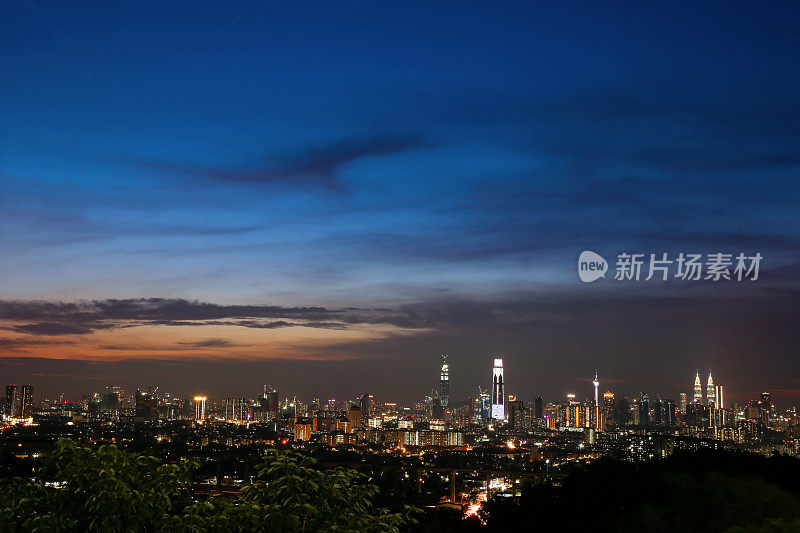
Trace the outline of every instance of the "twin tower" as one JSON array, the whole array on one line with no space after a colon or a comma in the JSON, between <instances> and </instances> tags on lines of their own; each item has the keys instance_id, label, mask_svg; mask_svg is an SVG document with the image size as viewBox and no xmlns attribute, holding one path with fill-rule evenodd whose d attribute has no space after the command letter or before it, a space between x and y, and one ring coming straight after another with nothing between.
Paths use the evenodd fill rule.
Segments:
<instances>
[{"instance_id":1,"label":"twin tower","mask_svg":"<svg viewBox=\"0 0 800 533\"><path fill-rule=\"evenodd\" d=\"M700 378L699 371L696 374L694 386L694 393L693 402L701 404L704 403L721 407L718 403L716 390L711 372L709 372L706 388L706 402L703 401L703 389ZM721 403L721 398L719 398L719 402Z\"/></svg>"}]
</instances>

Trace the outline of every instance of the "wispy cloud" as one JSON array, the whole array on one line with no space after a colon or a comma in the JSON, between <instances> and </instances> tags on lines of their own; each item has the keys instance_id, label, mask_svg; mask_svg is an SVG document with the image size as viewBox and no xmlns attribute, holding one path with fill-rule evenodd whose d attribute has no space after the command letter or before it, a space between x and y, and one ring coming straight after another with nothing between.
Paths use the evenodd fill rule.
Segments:
<instances>
[{"instance_id":1,"label":"wispy cloud","mask_svg":"<svg viewBox=\"0 0 800 533\"><path fill-rule=\"evenodd\" d=\"M211 182L235 184L251 184L255 185L278 184L293 187L316 187L342 193L346 188L339 178L339 172L345 165L362 159L392 155L416 150L428 146L427 142L421 137L397 136L385 136L349 139L323 146L309 148L288 156L244 166L208 166L186 163L152 160L141 160L129 162L135 167L173 176L186 176Z\"/></svg>"},{"instance_id":2,"label":"wispy cloud","mask_svg":"<svg viewBox=\"0 0 800 533\"><path fill-rule=\"evenodd\" d=\"M239 344L229 340L217 338L212 338L200 341L180 342L176 343L182 346L196 348L209 348L232 347L244 347L249 345Z\"/></svg>"}]
</instances>

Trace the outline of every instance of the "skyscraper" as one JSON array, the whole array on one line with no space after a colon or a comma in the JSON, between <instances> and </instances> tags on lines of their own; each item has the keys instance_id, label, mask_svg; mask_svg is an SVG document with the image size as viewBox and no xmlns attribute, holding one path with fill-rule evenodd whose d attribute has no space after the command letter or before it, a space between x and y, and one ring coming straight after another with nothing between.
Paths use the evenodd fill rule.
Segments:
<instances>
[{"instance_id":1,"label":"skyscraper","mask_svg":"<svg viewBox=\"0 0 800 533\"><path fill-rule=\"evenodd\" d=\"M206 417L206 403L207 397L203 396L194 396L195 410L195 421L204 421Z\"/></svg>"},{"instance_id":2,"label":"skyscraper","mask_svg":"<svg viewBox=\"0 0 800 533\"><path fill-rule=\"evenodd\" d=\"M595 407L599 407L599 383L597 370L596 369L595 376L593 381L594 389L595 389L594 396L594 403Z\"/></svg>"},{"instance_id":3,"label":"skyscraper","mask_svg":"<svg viewBox=\"0 0 800 533\"><path fill-rule=\"evenodd\" d=\"M447 361L447 354L443 353L441 354L442 360L440 378L439 395L442 408L447 408L449 405L450 390L449 375L449 364Z\"/></svg>"},{"instance_id":4,"label":"skyscraper","mask_svg":"<svg viewBox=\"0 0 800 533\"><path fill-rule=\"evenodd\" d=\"M32 385L26 385L20 386L12 384L6 386L6 394L4 410L4 415L8 418L18 420L31 418L32 398Z\"/></svg>"},{"instance_id":5,"label":"skyscraper","mask_svg":"<svg viewBox=\"0 0 800 533\"><path fill-rule=\"evenodd\" d=\"M674 400L666 399L662 399L660 402L660 424L667 427L674 427L676 420L675 414L676 408Z\"/></svg>"},{"instance_id":6,"label":"skyscraper","mask_svg":"<svg viewBox=\"0 0 800 533\"><path fill-rule=\"evenodd\" d=\"M532 413L529 407L526 406L524 401L518 400L514 396L512 401L510 398L508 405L509 417L509 425L516 430L521 430L530 431L532 424Z\"/></svg>"},{"instance_id":7,"label":"skyscraper","mask_svg":"<svg viewBox=\"0 0 800 533\"><path fill-rule=\"evenodd\" d=\"M651 425L651 415L650 411L651 407L649 395L645 393L642 393L638 404L638 408L639 420L638 424L643 426L647 426Z\"/></svg>"},{"instance_id":8,"label":"skyscraper","mask_svg":"<svg viewBox=\"0 0 800 533\"><path fill-rule=\"evenodd\" d=\"M491 409L491 398L489 392L478 386L478 391L475 399L474 408L474 420L476 423L480 423L486 420L490 417Z\"/></svg>"},{"instance_id":9,"label":"skyscraper","mask_svg":"<svg viewBox=\"0 0 800 533\"><path fill-rule=\"evenodd\" d=\"M260 418L264 421L278 420L279 411L279 398L278 391L271 387L264 385L264 391L262 397L261 395L258 402L260 409Z\"/></svg>"},{"instance_id":10,"label":"skyscraper","mask_svg":"<svg viewBox=\"0 0 800 533\"><path fill-rule=\"evenodd\" d=\"M761 398L758 403L759 408L762 419L765 425L770 426L771 420L772 409L771 398L771 394L768 392L761 392Z\"/></svg>"},{"instance_id":11,"label":"skyscraper","mask_svg":"<svg viewBox=\"0 0 800 533\"><path fill-rule=\"evenodd\" d=\"M682 392L681 394L680 392L679 409L681 414L685 416L687 408L688 401L688 397L686 393Z\"/></svg>"},{"instance_id":12,"label":"skyscraper","mask_svg":"<svg viewBox=\"0 0 800 533\"><path fill-rule=\"evenodd\" d=\"M135 397L135 419L144 420L153 420L158 418L158 414L157 399L148 387L148 391L137 390Z\"/></svg>"},{"instance_id":13,"label":"skyscraper","mask_svg":"<svg viewBox=\"0 0 800 533\"><path fill-rule=\"evenodd\" d=\"M503 362L502 358L495 358L494 362L492 378L491 418L504 421L505 419L505 397L503 371Z\"/></svg>"},{"instance_id":14,"label":"skyscraper","mask_svg":"<svg viewBox=\"0 0 800 533\"><path fill-rule=\"evenodd\" d=\"M702 386L699 375L699 371L697 371L694 386L694 395L693 402L699 404L703 403L703 393Z\"/></svg>"},{"instance_id":15,"label":"skyscraper","mask_svg":"<svg viewBox=\"0 0 800 533\"><path fill-rule=\"evenodd\" d=\"M707 403L716 407L718 407L716 404L716 400L714 384L712 376L709 371L709 375L707 385Z\"/></svg>"},{"instance_id":16,"label":"skyscraper","mask_svg":"<svg viewBox=\"0 0 800 533\"><path fill-rule=\"evenodd\" d=\"M715 385L715 393L716 407L722 410L725 406L724 402L723 387L722 385Z\"/></svg>"},{"instance_id":17,"label":"skyscraper","mask_svg":"<svg viewBox=\"0 0 800 533\"><path fill-rule=\"evenodd\" d=\"M353 404L347 412L347 416L349 423L351 433L357 428L362 427L362 416L361 409L359 405Z\"/></svg>"},{"instance_id":18,"label":"skyscraper","mask_svg":"<svg viewBox=\"0 0 800 533\"><path fill-rule=\"evenodd\" d=\"M544 418L543 400L542 396L537 396L534 403L534 412L535 418L540 419Z\"/></svg>"},{"instance_id":19,"label":"skyscraper","mask_svg":"<svg viewBox=\"0 0 800 533\"><path fill-rule=\"evenodd\" d=\"M225 421L243 421L246 417L245 407L246 403L243 398L226 398L224 403L225 409Z\"/></svg>"},{"instance_id":20,"label":"skyscraper","mask_svg":"<svg viewBox=\"0 0 800 533\"><path fill-rule=\"evenodd\" d=\"M611 423L615 422L615 396L611 391L607 391L603 396L604 400L603 411L607 422Z\"/></svg>"},{"instance_id":21,"label":"skyscraper","mask_svg":"<svg viewBox=\"0 0 800 533\"><path fill-rule=\"evenodd\" d=\"M362 426L366 427L369 419L372 415L372 411L373 395L366 393L361 395L360 399L360 405L362 420Z\"/></svg>"}]
</instances>

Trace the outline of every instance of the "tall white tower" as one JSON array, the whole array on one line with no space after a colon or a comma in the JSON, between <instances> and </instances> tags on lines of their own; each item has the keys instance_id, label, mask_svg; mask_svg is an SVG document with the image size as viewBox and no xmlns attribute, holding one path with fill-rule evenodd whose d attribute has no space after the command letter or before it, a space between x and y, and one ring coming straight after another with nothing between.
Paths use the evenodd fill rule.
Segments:
<instances>
[{"instance_id":1,"label":"tall white tower","mask_svg":"<svg viewBox=\"0 0 800 533\"><path fill-rule=\"evenodd\" d=\"M702 404L703 400L703 393L702 386L699 375L699 371L697 371L694 386L694 392L693 403Z\"/></svg>"},{"instance_id":2,"label":"tall white tower","mask_svg":"<svg viewBox=\"0 0 800 533\"><path fill-rule=\"evenodd\" d=\"M712 405L717 406L714 382L711 374L709 371L709 375L707 385L707 403Z\"/></svg>"},{"instance_id":3,"label":"tall white tower","mask_svg":"<svg viewBox=\"0 0 800 533\"><path fill-rule=\"evenodd\" d=\"M447 361L447 354L443 353L441 354L442 360L440 378L439 396L442 407L448 407L449 405L450 390L449 377L449 364Z\"/></svg>"},{"instance_id":4,"label":"tall white tower","mask_svg":"<svg viewBox=\"0 0 800 533\"><path fill-rule=\"evenodd\" d=\"M596 369L595 376L593 382L593 383L595 390L595 406L598 407L599 405L599 383L597 371Z\"/></svg>"},{"instance_id":5,"label":"tall white tower","mask_svg":"<svg viewBox=\"0 0 800 533\"><path fill-rule=\"evenodd\" d=\"M491 411L490 415L492 419L505 421L505 397L503 371L503 362L502 358L494 358L492 381Z\"/></svg>"}]
</instances>

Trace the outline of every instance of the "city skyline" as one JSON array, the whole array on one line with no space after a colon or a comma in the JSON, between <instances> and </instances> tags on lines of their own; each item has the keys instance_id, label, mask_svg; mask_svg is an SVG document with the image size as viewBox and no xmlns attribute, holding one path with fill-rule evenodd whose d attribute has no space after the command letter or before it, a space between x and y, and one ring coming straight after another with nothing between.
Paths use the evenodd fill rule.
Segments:
<instances>
[{"instance_id":1,"label":"city skyline","mask_svg":"<svg viewBox=\"0 0 800 533\"><path fill-rule=\"evenodd\" d=\"M614 397L632 399L649 397L649 393L654 392L656 399L672 402L674 408L686 411L688 392L682 391L678 394L679 401L657 391L643 390L632 394L626 393L614 387L614 379L609 383L602 383L596 369L590 384L593 388L593 394L585 396L580 384L577 388L568 389L546 401L551 404L557 404L565 398L585 404L590 404L602 407L600 400L600 388L604 389L603 398ZM492 391L487 397L487 409L492 418L507 420L509 413L507 405L516 401L533 404L534 400L528 399L529 395L539 403L544 399L539 392L524 391L522 395L517 391L506 391L504 382L502 358L494 358L490 385L487 390ZM453 412L456 406L460 408L476 401L485 391L479 383L463 398L450 399L449 366L446 354L441 354L442 362L438 387L433 390L429 396L404 403L396 403L397 398L381 398L378 390L380 403L409 407L435 399L444 412ZM694 404L710 405L720 409L729 408L731 403L723 401L724 387L719 383L715 384L709 369L707 386L698 385L700 371L696 371L694 387L687 387L687 391L694 388ZM309 404L331 402L338 408L351 406L363 408L365 395L370 398L369 403L373 402L374 394L366 393L347 398L341 396L337 398L317 393L309 397L304 398L290 390L283 390L283 401L301 401ZM121 392L126 389L117 385L106 385L102 392L97 390L82 393L81 398L98 397L111 391ZM226 401L233 397L254 401L254 398L263 398L259 395L254 397L251 391L242 390L240 396L227 394L211 399L218 400L224 397ZM135 393L154 394L160 388L151 384L146 387L135 386ZM50 403L59 397L65 402L77 400L49 392L41 401ZM31 384L11 384L7 386L26 389L27 404L31 403ZM162 399L172 398L179 399L188 395L174 394L166 390L161 393ZM269 389L271 395L279 395L278 389L266 384L262 388L265 396ZM206 391L196 391L189 396L199 393L193 400L208 398ZM769 390L763 390L754 397L773 396ZM734 404L741 408L747 402ZM794 404L788 403L789 408L798 408ZM272 404L276 404L278 400L272 399ZM13 403L7 397L6 403ZM367 405L366 412L371 409Z\"/></svg>"},{"instance_id":2,"label":"city skyline","mask_svg":"<svg viewBox=\"0 0 800 533\"><path fill-rule=\"evenodd\" d=\"M743 402L767 389L779 405L800 403L800 376L796 371L800 338L800 217L798 70L797 5L602 6L586 1L570 10L515 1L503 10L444 3L238 6L70 5L28 2L2 7L0 31L0 331L0 373L6 381L70 395L117 384L129 389L153 384L185 394L224 397L271 383L301 395L357 396L367 389L408 403L441 386L440 353L449 353L448 396L455 401L488 384L484 364L489 354L504 354L508 392L555 397L590 383L594 368L623 395L656 390L676 399L695 370L712 368L728 402ZM758 280L614 280L615 259L620 253L673 258L681 254L762 256ZM586 250L610 261L606 278L583 283L576 264Z\"/></svg>"}]
</instances>

